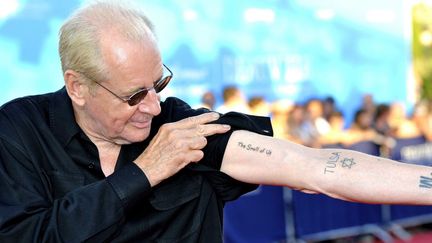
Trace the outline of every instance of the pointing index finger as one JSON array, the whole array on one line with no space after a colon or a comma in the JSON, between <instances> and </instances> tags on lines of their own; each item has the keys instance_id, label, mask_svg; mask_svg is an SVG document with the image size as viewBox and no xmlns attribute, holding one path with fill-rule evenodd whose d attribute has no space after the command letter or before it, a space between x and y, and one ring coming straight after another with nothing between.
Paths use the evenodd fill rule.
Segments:
<instances>
[{"instance_id":1,"label":"pointing index finger","mask_svg":"<svg viewBox=\"0 0 432 243\"><path fill-rule=\"evenodd\" d=\"M188 128L195 127L198 125L205 124L216 120L220 117L219 113L215 112L208 112L210 113L205 113L200 115L189 117L176 122L176 126L179 128Z\"/></svg>"}]
</instances>

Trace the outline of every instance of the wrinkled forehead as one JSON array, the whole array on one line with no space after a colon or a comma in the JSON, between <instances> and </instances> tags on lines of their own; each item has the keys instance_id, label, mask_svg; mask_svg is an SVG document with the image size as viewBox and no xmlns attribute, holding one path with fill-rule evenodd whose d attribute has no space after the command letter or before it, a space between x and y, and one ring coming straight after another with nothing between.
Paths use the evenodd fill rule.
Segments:
<instances>
[{"instance_id":1,"label":"wrinkled forehead","mask_svg":"<svg viewBox=\"0 0 432 243\"><path fill-rule=\"evenodd\" d=\"M141 38L137 39L132 39L118 34L114 31L109 31L109 32L102 34L100 42L101 50L103 57L107 63L113 64L114 66L119 65L125 64L132 58L137 58L144 62L139 64L142 65L148 63L160 62L161 58L160 52L156 40L151 32Z\"/></svg>"}]
</instances>

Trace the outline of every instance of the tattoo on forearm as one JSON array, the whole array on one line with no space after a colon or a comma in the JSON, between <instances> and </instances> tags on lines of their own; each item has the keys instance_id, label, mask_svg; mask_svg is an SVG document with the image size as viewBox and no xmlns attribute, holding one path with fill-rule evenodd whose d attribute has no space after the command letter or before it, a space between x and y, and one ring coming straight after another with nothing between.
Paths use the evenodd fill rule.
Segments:
<instances>
[{"instance_id":1,"label":"tattoo on forearm","mask_svg":"<svg viewBox=\"0 0 432 243\"><path fill-rule=\"evenodd\" d=\"M330 156L329 161L337 162L339 160L340 156L340 152L333 152L331 158Z\"/></svg>"},{"instance_id":2,"label":"tattoo on forearm","mask_svg":"<svg viewBox=\"0 0 432 243\"><path fill-rule=\"evenodd\" d=\"M340 153L338 152L333 152L331 157L327 160L325 169L324 170L324 174L329 173L334 173L334 169L337 167L337 163L340 157Z\"/></svg>"},{"instance_id":3,"label":"tattoo on forearm","mask_svg":"<svg viewBox=\"0 0 432 243\"><path fill-rule=\"evenodd\" d=\"M351 169L354 164L355 166L354 158L342 158L344 159L340 160L340 152L333 152L329 158L326 162L326 165L324 169L324 174L330 173L334 173L336 171L334 170L337 166L337 163L340 161L342 168L346 168Z\"/></svg>"},{"instance_id":4,"label":"tattoo on forearm","mask_svg":"<svg viewBox=\"0 0 432 243\"><path fill-rule=\"evenodd\" d=\"M420 175L419 187L421 188L425 188L429 189L432 188L432 179L431 177L421 176ZM431 174L432 176L432 173Z\"/></svg>"},{"instance_id":5,"label":"tattoo on forearm","mask_svg":"<svg viewBox=\"0 0 432 243\"><path fill-rule=\"evenodd\" d=\"M342 163L342 167L344 168L348 168L351 169L351 168L355 163L353 158L347 159L349 158L345 158L340 162Z\"/></svg>"},{"instance_id":6,"label":"tattoo on forearm","mask_svg":"<svg viewBox=\"0 0 432 243\"><path fill-rule=\"evenodd\" d=\"M272 150L267 148L254 145L250 144L246 144L242 142L238 142L238 146L243 149L249 151L258 153L263 154L265 154L267 156L271 156L272 152Z\"/></svg>"}]
</instances>

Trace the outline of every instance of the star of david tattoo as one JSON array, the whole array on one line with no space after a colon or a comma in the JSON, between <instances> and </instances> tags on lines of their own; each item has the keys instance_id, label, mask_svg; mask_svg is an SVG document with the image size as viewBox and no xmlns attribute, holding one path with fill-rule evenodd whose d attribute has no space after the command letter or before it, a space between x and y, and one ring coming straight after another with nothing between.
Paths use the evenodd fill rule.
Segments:
<instances>
[{"instance_id":1,"label":"star of david tattoo","mask_svg":"<svg viewBox=\"0 0 432 243\"><path fill-rule=\"evenodd\" d=\"M343 168L347 168L351 169L352 166L356 164L357 163L355 163L353 158L347 159L349 158L344 158L341 162Z\"/></svg>"}]
</instances>

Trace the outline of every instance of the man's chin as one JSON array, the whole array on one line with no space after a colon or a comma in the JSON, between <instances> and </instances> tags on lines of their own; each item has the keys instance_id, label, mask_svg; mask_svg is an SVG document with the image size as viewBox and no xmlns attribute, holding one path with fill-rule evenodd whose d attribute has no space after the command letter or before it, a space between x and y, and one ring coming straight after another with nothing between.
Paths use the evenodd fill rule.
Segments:
<instances>
[{"instance_id":1,"label":"man's chin","mask_svg":"<svg viewBox=\"0 0 432 243\"><path fill-rule=\"evenodd\" d=\"M124 136L118 138L116 142L116 143L121 144L129 144L134 143L141 142L148 138L150 131L147 129L139 129L138 131L132 132L129 133ZM146 131L143 131L144 130Z\"/></svg>"}]
</instances>

